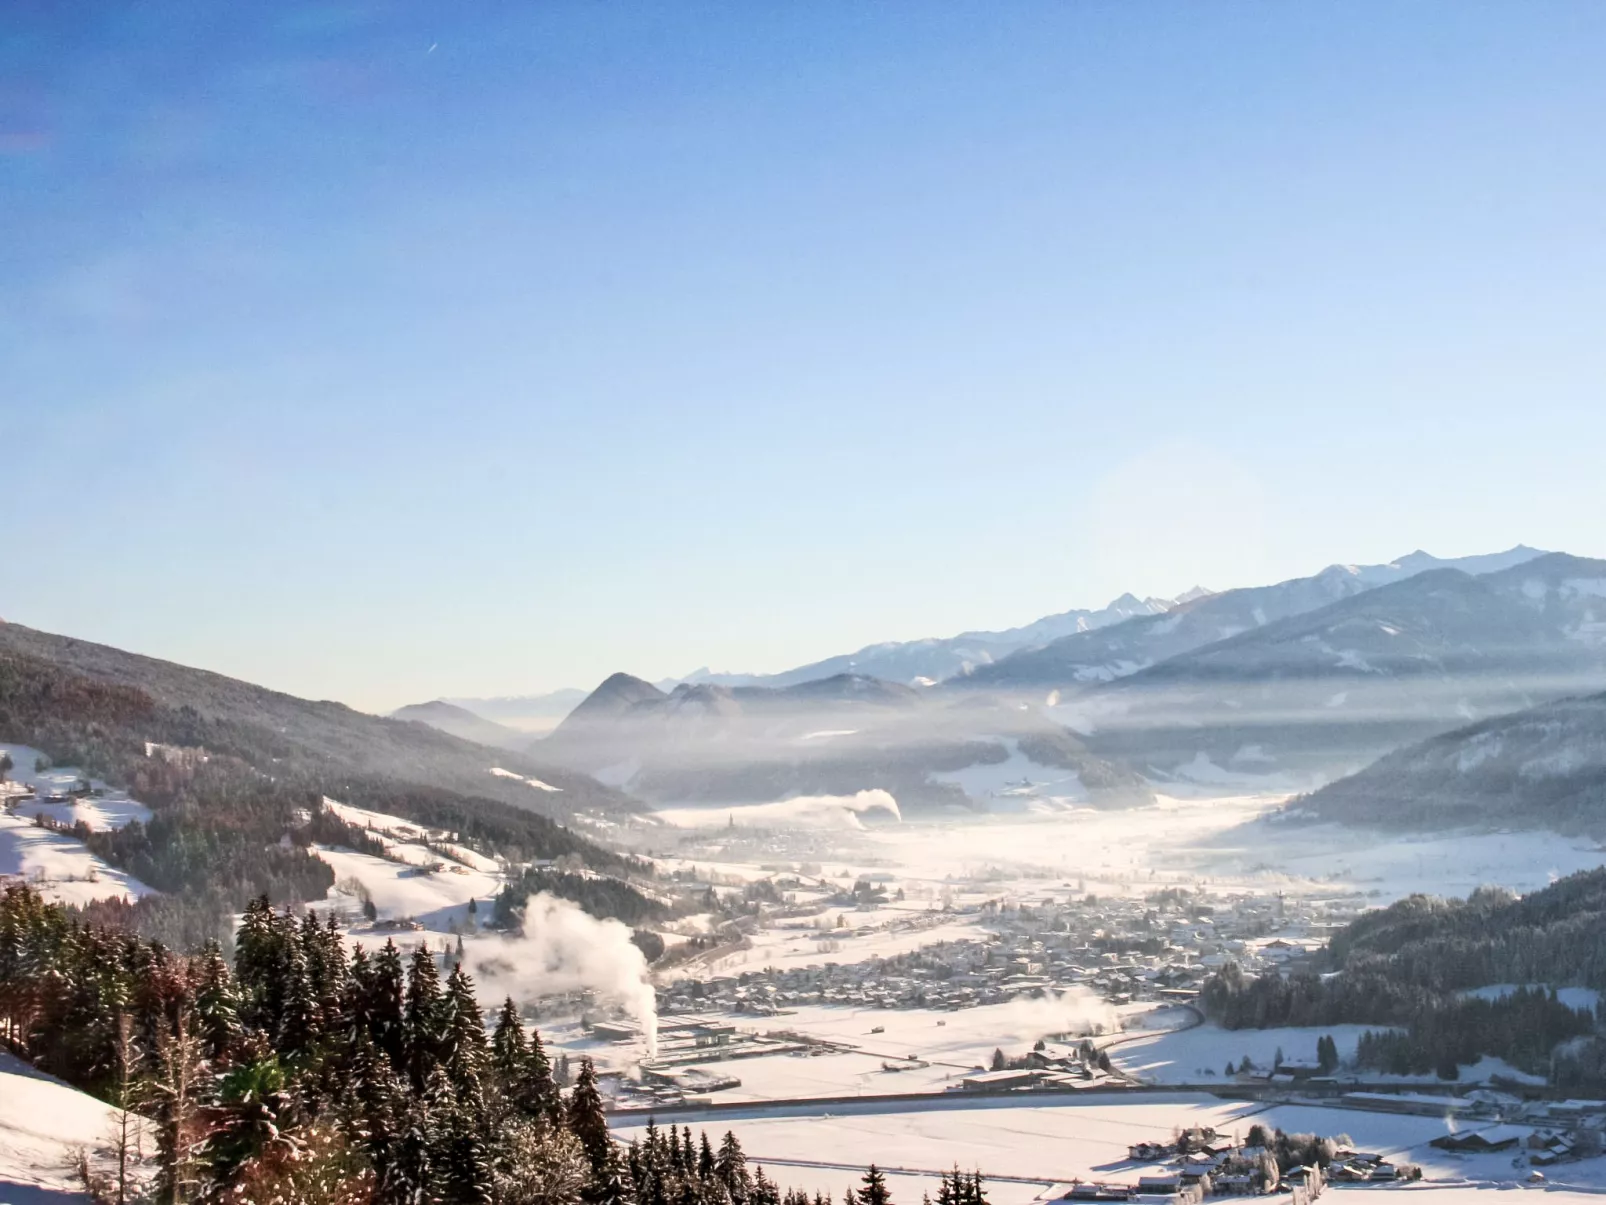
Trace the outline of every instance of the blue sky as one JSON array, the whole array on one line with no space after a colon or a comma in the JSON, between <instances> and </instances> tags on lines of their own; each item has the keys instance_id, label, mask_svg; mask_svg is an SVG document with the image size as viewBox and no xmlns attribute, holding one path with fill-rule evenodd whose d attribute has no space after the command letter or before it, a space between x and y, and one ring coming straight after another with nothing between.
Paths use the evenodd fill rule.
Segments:
<instances>
[{"instance_id":1,"label":"blue sky","mask_svg":"<svg viewBox=\"0 0 1606 1205\"><path fill-rule=\"evenodd\" d=\"M1006 625L1117 595L1262 582L1423 548L1448 556L1526 543L1604 555L1606 196L1606 5L1244 3L304 5L263 6L37 4L8 12L0 35L0 417L7 440L1 616L373 709L427 697L589 686L610 671L775 670L879 640Z\"/></svg>"}]
</instances>

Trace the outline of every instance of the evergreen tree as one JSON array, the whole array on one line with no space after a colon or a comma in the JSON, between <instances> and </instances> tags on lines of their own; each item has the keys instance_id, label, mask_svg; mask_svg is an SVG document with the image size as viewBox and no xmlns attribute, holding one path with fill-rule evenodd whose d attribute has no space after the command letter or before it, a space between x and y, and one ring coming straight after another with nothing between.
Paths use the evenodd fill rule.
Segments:
<instances>
[{"instance_id":1,"label":"evergreen tree","mask_svg":"<svg viewBox=\"0 0 1606 1205\"><path fill-rule=\"evenodd\" d=\"M409 1078L415 1093L423 1092L436 1065L440 1043L441 995L435 957L422 942L414 951L409 965L404 1020L406 1059Z\"/></svg>"},{"instance_id":2,"label":"evergreen tree","mask_svg":"<svg viewBox=\"0 0 1606 1205\"><path fill-rule=\"evenodd\" d=\"M607 1169L609 1152L613 1144L608 1131L594 1066L590 1058L582 1059L575 1087L570 1095L567 1111L567 1125L580 1142L592 1170L593 1178L600 1181Z\"/></svg>"},{"instance_id":3,"label":"evergreen tree","mask_svg":"<svg viewBox=\"0 0 1606 1205\"><path fill-rule=\"evenodd\" d=\"M207 943L200 959L200 983L196 998L196 1030L203 1044L205 1057L214 1063L223 1060L239 1040L240 1034L239 1002L232 976L216 940Z\"/></svg>"},{"instance_id":4,"label":"evergreen tree","mask_svg":"<svg viewBox=\"0 0 1606 1205\"><path fill-rule=\"evenodd\" d=\"M861 1181L863 1187L859 1195L860 1205L891 1205L891 1199L886 1185L885 1178L873 1162L867 1169Z\"/></svg>"},{"instance_id":5,"label":"evergreen tree","mask_svg":"<svg viewBox=\"0 0 1606 1205\"><path fill-rule=\"evenodd\" d=\"M460 1100L471 1106L477 1115L483 1106L483 1079L487 1062L485 1024L470 981L459 964L449 978L441 1009L442 1013L439 1058Z\"/></svg>"},{"instance_id":6,"label":"evergreen tree","mask_svg":"<svg viewBox=\"0 0 1606 1205\"><path fill-rule=\"evenodd\" d=\"M372 961L372 973L364 1005L374 1045L391 1060L394 1068L400 1073L408 1072L407 1052L408 1048L403 965L400 952L392 941L388 941Z\"/></svg>"},{"instance_id":7,"label":"evergreen tree","mask_svg":"<svg viewBox=\"0 0 1606 1205\"><path fill-rule=\"evenodd\" d=\"M484 1205L492 1200L493 1172L491 1155L484 1138L477 1101L462 1097L448 1076L444 1065L438 1065L432 1072L425 1094L432 1122L430 1139L431 1180L439 1200L445 1205Z\"/></svg>"},{"instance_id":8,"label":"evergreen tree","mask_svg":"<svg viewBox=\"0 0 1606 1205\"><path fill-rule=\"evenodd\" d=\"M734 1205L746 1205L751 1195L752 1183L747 1167L745 1155L733 1132L727 1131L718 1150L715 1161L715 1174Z\"/></svg>"}]
</instances>

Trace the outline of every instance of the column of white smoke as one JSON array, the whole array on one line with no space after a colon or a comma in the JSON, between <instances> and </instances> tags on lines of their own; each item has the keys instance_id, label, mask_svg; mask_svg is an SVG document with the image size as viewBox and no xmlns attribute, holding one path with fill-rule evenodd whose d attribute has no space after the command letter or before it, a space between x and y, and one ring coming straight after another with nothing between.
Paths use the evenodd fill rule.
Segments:
<instances>
[{"instance_id":1,"label":"column of white smoke","mask_svg":"<svg viewBox=\"0 0 1606 1205\"><path fill-rule=\"evenodd\" d=\"M522 934L502 939L476 968L478 981L497 996L511 995L517 1002L533 1001L543 996L589 989L601 1000L623 1006L644 1030L649 1058L657 1053L656 1000L644 954L631 940L631 930L618 920L593 918L572 902L543 893L530 898L523 914Z\"/></svg>"}]
</instances>

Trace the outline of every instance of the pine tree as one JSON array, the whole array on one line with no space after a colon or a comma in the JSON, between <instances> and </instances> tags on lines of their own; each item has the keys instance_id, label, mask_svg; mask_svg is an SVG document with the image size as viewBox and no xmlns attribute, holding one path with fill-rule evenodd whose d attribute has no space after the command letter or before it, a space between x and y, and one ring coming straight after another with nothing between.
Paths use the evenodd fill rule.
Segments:
<instances>
[{"instance_id":1,"label":"pine tree","mask_svg":"<svg viewBox=\"0 0 1606 1205\"><path fill-rule=\"evenodd\" d=\"M400 952L393 942L388 941L372 961L372 973L364 1008L374 1043L391 1061L394 1068L401 1074L408 1071L404 975Z\"/></svg>"},{"instance_id":2,"label":"pine tree","mask_svg":"<svg viewBox=\"0 0 1606 1205\"><path fill-rule=\"evenodd\" d=\"M715 1174L734 1205L746 1205L751 1194L752 1182L747 1168L745 1155L733 1132L726 1131L715 1160Z\"/></svg>"},{"instance_id":3,"label":"pine tree","mask_svg":"<svg viewBox=\"0 0 1606 1205\"><path fill-rule=\"evenodd\" d=\"M281 969L281 984L276 993L282 1005L274 1046L289 1059L310 1052L318 1036L318 1007L304 951L299 942L289 942L285 948L285 955Z\"/></svg>"},{"instance_id":4,"label":"pine tree","mask_svg":"<svg viewBox=\"0 0 1606 1205\"><path fill-rule=\"evenodd\" d=\"M595 1176L584 1198L594 1205L636 1205L635 1187L626 1162L618 1146L610 1140L606 1157L600 1174Z\"/></svg>"},{"instance_id":5,"label":"pine tree","mask_svg":"<svg viewBox=\"0 0 1606 1205\"><path fill-rule=\"evenodd\" d=\"M483 1105L483 1079L487 1062L487 1056L484 1020L468 977L458 965L449 978L441 1009L442 1014L439 1058L460 1100L471 1105L477 1116Z\"/></svg>"},{"instance_id":6,"label":"pine tree","mask_svg":"<svg viewBox=\"0 0 1606 1205\"><path fill-rule=\"evenodd\" d=\"M409 967L404 1022L408 1074L415 1093L423 1092L436 1065L440 1042L441 998L437 968L434 956L423 943L414 950Z\"/></svg>"},{"instance_id":7,"label":"pine tree","mask_svg":"<svg viewBox=\"0 0 1606 1205\"><path fill-rule=\"evenodd\" d=\"M432 1121L430 1149L431 1181L442 1205L482 1205L491 1201L493 1190L492 1158L485 1142L476 1100L462 1099L441 1064L432 1071L425 1093Z\"/></svg>"},{"instance_id":8,"label":"pine tree","mask_svg":"<svg viewBox=\"0 0 1606 1205\"><path fill-rule=\"evenodd\" d=\"M387 1182L382 1184L378 1196L381 1205L421 1205L432 1200L433 1169L431 1162L433 1139L433 1123L427 1103L421 1095L406 1098L406 1112L399 1140L393 1144L393 1160L388 1172Z\"/></svg>"},{"instance_id":9,"label":"pine tree","mask_svg":"<svg viewBox=\"0 0 1606 1205\"><path fill-rule=\"evenodd\" d=\"M594 1066L590 1058L582 1059L575 1087L570 1095L567 1110L567 1126L581 1143L591 1167L594 1180L600 1180L606 1171L612 1141L608 1131Z\"/></svg>"},{"instance_id":10,"label":"pine tree","mask_svg":"<svg viewBox=\"0 0 1606 1205\"><path fill-rule=\"evenodd\" d=\"M860 1205L890 1205L891 1201L884 1176L873 1162L867 1169L861 1181L863 1188L859 1195Z\"/></svg>"},{"instance_id":11,"label":"pine tree","mask_svg":"<svg viewBox=\"0 0 1606 1205\"><path fill-rule=\"evenodd\" d=\"M200 984L196 998L196 1031L203 1043L206 1057L213 1062L223 1060L238 1041L240 1034L239 1003L232 976L216 940L207 943L200 960Z\"/></svg>"},{"instance_id":12,"label":"pine tree","mask_svg":"<svg viewBox=\"0 0 1606 1205\"><path fill-rule=\"evenodd\" d=\"M528 1097L529 1048L521 1018L511 997L507 997L498 1014L498 1020L490 1043L489 1070L494 1085L495 1113L502 1118L513 1112L533 1119L539 1112Z\"/></svg>"},{"instance_id":13,"label":"pine tree","mask_svg":"<svg viewBox=\"0 0 1606 1205\"><path fill-rule=\"evenodd\" d=\"M387 1058L374 1044L366 1032L359 1032L353 1051L351 1086L354 1132L363 1144L376 1176L376 1192L382 1201L395 1186L394 1169L398 1159L397 1146L401 1140L406 1120L407 1104L402 1086Z\"/></svg>"}]
</instances>

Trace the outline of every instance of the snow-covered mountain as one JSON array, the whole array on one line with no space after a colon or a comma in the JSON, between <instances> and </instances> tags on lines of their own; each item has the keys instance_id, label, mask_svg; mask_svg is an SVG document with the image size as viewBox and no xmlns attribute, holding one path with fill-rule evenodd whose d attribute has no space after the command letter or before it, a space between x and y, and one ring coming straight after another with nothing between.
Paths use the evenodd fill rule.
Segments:
<instances>
[{"instance_id":1,"label":"snow-covered mountain","mask_svg":"<svg viewBox=\"0 0 1606 1205\"><path fill-rule=\"evenodd\" d=\"M1098 609L1071 609L1016 628L966 631L950 638L930 638L879 643L774 674L727 674L701 668L683 678L658 684L666 690L682 682L694 684L783 687L842 674L855 674L915 685L931 685L979 666L987 666L1021 649L1035 647L1067 635L1099 629L1139 616L1162 615L1177 606L1211 594L1204 587L1195 587L1174 599L1139 598L1127 593Z\"/></svg>"},{"instance_id":2,"label":"snow-covered mountain","mask_svg":"<svg viewBox=\"0 0 1606 1205\"><path fill-rule=\"evenodd\" d=\"M1055 712L1094 734L1095 749L1165 773L1210 765L1247 773L1290 772L1328 776L1358 767L1392 748L1475 719L1523 708L1548 699L1606 688L1606 562L1552 554L1478 577L1456 569L1433 569L1186 652L1068 700Z\"/></svg>"},{"instance_id":3,"label":"snow-covered mountain","mask_svg":"<svg viewBox=\"0 0 1606 1205\"><path fill-rule=\"evenodd\" d=\"M1114 624L1061 637L1038 647L1022 649L992 664L982 665L955 679L955 685L993 689L1073 690L1123 677L1190 651L1293 616L1309 612L1339 600L1434 569L1455 569L1472 575L1503 571L1543 555L1540 551L1522 545L1502 553L1444 560L1419 551L1382 566L1333 565L1313 576L1262 587L1241 588L1195 598L1161 613L1141 615Z\"/></svg>"}]
</instances>

